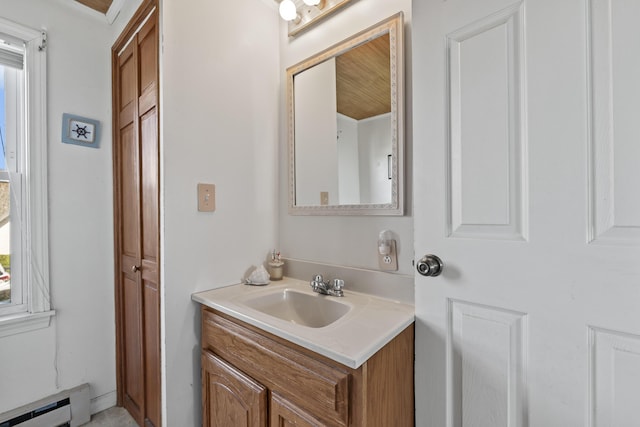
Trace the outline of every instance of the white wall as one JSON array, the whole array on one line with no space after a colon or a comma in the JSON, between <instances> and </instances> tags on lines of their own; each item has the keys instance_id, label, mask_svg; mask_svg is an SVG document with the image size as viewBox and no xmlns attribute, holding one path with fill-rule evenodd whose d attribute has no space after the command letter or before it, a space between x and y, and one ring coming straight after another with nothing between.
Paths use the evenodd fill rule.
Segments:
<instances>
[{"instance_id":1,"label":"white wall","mask_svg":"<svg viewBox=\"0 0 640 427\"><path fill-rule=\"evenodd\" d=\"M336 119L336 95L335 90L326 90L336 86L335 60L331 59L317 65L295 76L295 87L294 98L296 127L294 128L296 141L305 141L296 145L295 155L296 159L296 204L301 206L316 205L320 204L320 192L329 192L329 204L338 204L338 151L336 141L337 124Z\"/></svg>"},{"instance_id":2,"label":"white wall","mask_svg":"<svg viewBox=\"0 0 640 427\"><path fill-rule=\"evenodd\" d=\"M326 263L373 269L378 269L376 252L378 233L384 229L391 229L398 239L399 273L413 275L413 221L411 209L411 133L412 128L410 86L411 53L409 24L411 17L411 0L356 0L329 18L294 38L286 37L286 24L282 21L280 26L281 74L281 94L285 91L285 69L400 11L404 12L405 26L405 67L406 71L405 122L406 157L405 162L405 175L408 179L406 187L406 215L402 217L292 216L288 214L287 205L288 184L287 179L287 167L280 168L279 236L283 256ZM281 107L280 160L283 166L287 164L287 140L285 106L283 101Z\"/></svg>"},{"instance_id":3,"label":"white wall","mask_svg":"<svg viewBox=\"0 0 640 427\"><path fill-rule=\"evenodd\" d=\"M111 28L104 17L63 0L0 0L0 16L35 29L45 28L48 34L48 164L51 303L57 313L49 328L0 338L0 413L87 381L91 386L92 410L115 405L115 347L111 147L111 79L110 48L121 25L118 21ZM94 149L60 143L62 112L72 113L100 120L102 125L100 149Z\"/></svg>"},{"instance_id":4,"label":"white wall","mask_svg":"<svg viewBox=\"0 0 640 427\"><path fill-rule=\"evenodd\" d=\"M230 2L191 0L188 8L181 0L164 0L162 7L163 51L161 58L162 174L164 188L163 199L163 265L166 402L165 426L199 426L201 408L200 391L199 306L190 300L191 293L239 282L248 268L262 262L277 243L278 157L278 106L281 101L279 89L278 23L277 4L271 0L237 0ZM198 213L196 207L196 186L199 181L216 184L216 212Z\"/></svg>"}]
</instances>

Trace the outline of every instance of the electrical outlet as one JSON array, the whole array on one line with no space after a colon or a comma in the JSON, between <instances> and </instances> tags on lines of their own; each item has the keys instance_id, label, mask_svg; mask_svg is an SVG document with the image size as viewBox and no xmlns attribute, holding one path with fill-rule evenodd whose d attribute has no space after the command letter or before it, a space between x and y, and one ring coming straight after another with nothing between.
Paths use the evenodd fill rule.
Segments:
<instances>
[{"instance_id":1,"label":"electrical outlet","mask_svg":"<svg viewBox=\"0 0 640 427\"><path fill-rule=\"evenodd\" d=\"M211 212L215 211L215 184L206 184L200 183L197 185L198 201L198 211L203 212Z\"/></svg>"},{"instance_id":2,"label":"electrical outlet","mask_svg":"<svg viewBox=\"0 0 640 427\"><path fill-rule=\"evenodd\" d=\"M379 266L380 270L387 271L397 271L398 269L397 259L396 244L396 240L389 240L389 247L390 249L388 254L381 254L378 250L378 256Z\"/></svg>"}]
</instances>

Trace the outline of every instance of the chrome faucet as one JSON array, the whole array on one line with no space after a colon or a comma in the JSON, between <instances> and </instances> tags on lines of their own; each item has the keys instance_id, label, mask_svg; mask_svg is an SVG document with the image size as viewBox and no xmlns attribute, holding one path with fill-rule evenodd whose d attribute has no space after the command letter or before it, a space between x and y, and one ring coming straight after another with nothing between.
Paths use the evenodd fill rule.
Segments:
<instances>
[{"instance_id":1,"label":"chrome faucet","mask_svg":"<svg viewBox=\"0 0 640 427\"><path fill-rule=\"evenodd\" d=\"M310 281L310 285L313 290L314 291L322 294L340 297L344 296L343 288L344 286L344 280L340 279L334 279L330 282L331 281L324 281L322 275L317 275Z\"/></svg>"}]
</instances>

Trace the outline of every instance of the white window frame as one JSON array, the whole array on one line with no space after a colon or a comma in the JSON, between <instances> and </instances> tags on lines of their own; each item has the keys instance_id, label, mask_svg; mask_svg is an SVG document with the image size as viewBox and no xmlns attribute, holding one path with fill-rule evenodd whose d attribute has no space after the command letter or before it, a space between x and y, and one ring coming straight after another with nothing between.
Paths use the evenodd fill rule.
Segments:
<instances>
[{"instance_id":1,"label":"white window frame","mask_svg":"<svg viewBox=\"0 0 640 427\"><path fill-rule=\"evenodd\" d=\"M23 144L26 164L21 189L21 229L22 239L21 266L20 270L23 304L20 311L16 313L8 310L4 313L0 309L0 337L28 331L49 326L51 317L55 314L50 305L48 237L47 168L47 119L46 84L46 33L0 18L0 32L25 42L25 70L26 93L24 111L26 123L26 131L25 140Z\"/></svg>"}]
</instances>

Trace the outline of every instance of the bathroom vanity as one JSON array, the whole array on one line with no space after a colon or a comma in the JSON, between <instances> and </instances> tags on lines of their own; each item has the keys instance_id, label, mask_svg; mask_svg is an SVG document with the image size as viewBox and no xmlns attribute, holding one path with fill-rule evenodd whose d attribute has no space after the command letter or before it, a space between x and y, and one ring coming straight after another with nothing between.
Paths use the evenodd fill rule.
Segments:
<instances>
[{"instance_id":1,"label":"bathroom vanity","mask_svg":"<svg viewBox=\"0 0 640 427\"><path fill-rule=\"evenodd\" d=\"M286 278L281 283L258 287L239 285L193 294L193 300L201 303L202 327L201 334L203 426L399 426L414 426L413 365L414 355L413 306L346 290L343 298L314 294L307 282ZM341 310L332 304L341 304L347 309ZM291 305L301 309L291 311Z\"/></svg>"}]
</instances>

